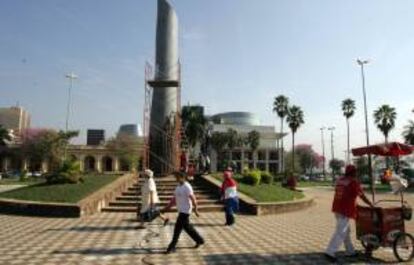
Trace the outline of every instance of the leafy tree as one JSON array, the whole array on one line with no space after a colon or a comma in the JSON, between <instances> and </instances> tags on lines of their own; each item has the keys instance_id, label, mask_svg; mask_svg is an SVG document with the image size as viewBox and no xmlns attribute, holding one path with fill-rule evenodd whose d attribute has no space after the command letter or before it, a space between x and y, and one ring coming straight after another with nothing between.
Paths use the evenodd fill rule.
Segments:
<instances>
[{"instance_id":1,"label":"leafy tree","mask_svg":"<svg viewBox=\"0 0 414 265\"><path fill-rule=\"evenodd\" d=\"M377 127L383 134L385 138L385 143L388 143L388 139L389 133L395 126L395 122L397 114L395 110L395 108L391 107L388 105L383 105L378 108L378 109L374 111L374 121L377 126Z\"/></svg>"},{"instance_id":2,"label":"leafy tree","mask_svg":"<svg viewBox=\"0 0 414 265\"><path fill-rule=\"evenodd\" d=\"M340 174L341 170L345 165L345 162L343 160L335 159L331 159L329 163L329 167L331 168L333 173L336 174Z\"/></svg>"},{"instance_id":3,"label":"leafy tree","mask_svg":"<svg viewBox=\"0 0 414 265\"><path fill-rule=\"evenodd\" d=\"M29 158L33 161L39 163L45 160L48 160L51 170L53 171L57 170L62 163L67 145L69 144L70 139L78 135L78 131L70 131L66 132L62 131L57 131L50 129L29 129L23 134L22 141L22 152L24 157Z\"/></svg>"},{"instance_id":4,"label":"leafy tree","mask_svg":"<svg viewBox=\"0 0 414 265\"><path fill-rule=\"evenodd\" d=\"M201 141L204 137L206 123L207 123L206 119L203 114L202 110L200 106L185 106L182 110L181 117L185 135L190 145L193 149L197 143Z\"/></svg>"},{"instance_id":5,"label":"leafy tree","mask_svg":"<svg viewBox=\"0 0 414 265\"><path fill-rule=\"evenodd\" d=\"M284 163L283 146L284 148L283 130L284 119L288 114L289 101L288 97L287 97L283 95L278 95L280 96L275 97L273 104L273 111L277 114L280 119L281 124L280 129L281 139L281 151L282 149L281 161L282 169L284 169L285 168Z\"/></svg>"},{"instance_id":6,"label":"leafy tree","mask_svg":"<svg viewBox=\"0 0 414 265\"><path fill-rule=\"evenodd\" d=\"M240 139L238 135L237 131L231 128L229 128L226 133L227 141L227 146L230 152L232 152L234 148L238 146L239 144L239 139Z\"/></svg>"},{"instance_id":7,"label":"leafy tree","mask_svg":"<svg viewBox=\"0 0 414 265\"><path fill-rule=\"evenodd\" d=\"M11 138L9 133L8 130L1 125L0 126L0 146L5 146L7 143L7 141L11 141Z\"/></svg>"},{"instance_id":8,"label":"leafy tree","mask_svg":"<svg viewBox=\"0 0 414 265\"><path fill-rule=\"evenodd\" d=\"M357 158L355 164L357 171L357 175L361 180L362 176L367 176L369 173L369 168L368 159L366 156L362 156Z\"/></svg>"},{"instance_id":9,"label":"leafy tree","mask_svg":"<svg viewBox=\"0 0 414 265\"><path fill-rule=\"evenodd\" d=\"M414 145L414 121L410 120L408 125L404 126L403 136L406 144Z\"/></svg>"},{"instance_id":10,"label":"leafy tree","mask_svg":"<svg viewBox=\"0 0 414 265\"><path fill-rule=\"evenodd\" d=\"M214 150L218 153L219 153L226 147L227 143L227 138L225 133L219 132L213 132L211 138L211 145Z\"/></svg>"},{"instance_id":11,"label":"leafy tree","mask_svg":"<svg viewBox=\"0 0 414 265\"><path fill-rule=\"evenodd\" d=\"M292 133L292 161L295 161L295 135L298 129L304 122L304 116L303 112L300 107L294 105L290 107L289 108L289 109L287 117L287 122ZM293 170L294 172L294 168L292 167L292 172ZM292 166L293 166L294 165L292 162Z\"/></svg>"},{"instance_id":12,"label":"leafy tree","mask_svg":"<svg viewBox=\"0 0 414 265\"><path fill-rule=\"evenodd\" d=\"M299 165L302 173L307 173L308 171L312 172L313 168L318 167L321 161L321 159L319 155L313 150L311 145L303 144L295 146L295 155L298 159Z\"/></svg>"},{"instance_id":13,"label":"leafy tree","mask_svg":"<svg viewBox=\"0 0 414 265\"><path fill-rule=\"evenodd\" d=\"M258 131L254 130L249 132L247 138L247 142L249 146L252 151L252 152L256 151L260 144L260 133Z\"/></svg>"},{"instance_id":14,"label":"leafy tree","mask_svg":"<svg viewBox=\"0 0 414 265\"><path fill-rule=\"evenodd\" d=\"M349 119L354 115L356 107L355 106L355 101L349 98L348 98L342 101L342 107L343 115L345 116L347 125L347 162L350 163L350 132Z\"/></svg>"},{"instance_id":15,"label":"leafy tree","mask_svg":"<svg viewBox=\"0 0 414 265\"><path fill-rule=\"evenodd\" d=\"M117 155L121 161L128 165L131 171L133 171L137 168L139 161L140 157L139 152L139 147L142 143L139 137L131 135L123 134L118 135L118 136L111 139L107 141L106 145L109 149L114 151Z\"/></svg>"}]
</instances>

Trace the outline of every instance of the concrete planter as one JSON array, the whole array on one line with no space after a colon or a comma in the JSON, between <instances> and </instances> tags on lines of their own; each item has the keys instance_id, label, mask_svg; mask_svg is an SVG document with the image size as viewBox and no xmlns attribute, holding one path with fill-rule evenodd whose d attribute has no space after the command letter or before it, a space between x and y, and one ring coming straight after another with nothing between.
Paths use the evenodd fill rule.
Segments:
<instances>
[{"instance_id":1,"label":"concrete planter","mask_svg":"<svg viewBox=\"0 0 414 265\"><path fill-rule=\"evenodd\" d=\"M280 202L258 202L252 198L244 194L239 192L239 199L241 212L254 215L263 215L284 213L304 209L311 206L314 202L314 198L305 195L305 198L297 200L292 201ZM206 185L207 185L213 189L217 189L218 194L221 187L221 182L218 180L210 176L200 176L198 181L202 181Z\"/></svg>"},{"instance_id":2,"label":"concrete planter","mask_svg":"<svg viewBox=\"0 0 414 265\"><path fill-rule=\"evenodd\" d=\"M125 174L113 182L101 188L75 204L67 203L55 203L32 201L26 201L11 199L0 199L0 213L24 215L32 216L78 218L79 217L91 215L101 211L101 209L122 192L134 183L138 178L132 174Z\"/></svg>"}]
</instances>

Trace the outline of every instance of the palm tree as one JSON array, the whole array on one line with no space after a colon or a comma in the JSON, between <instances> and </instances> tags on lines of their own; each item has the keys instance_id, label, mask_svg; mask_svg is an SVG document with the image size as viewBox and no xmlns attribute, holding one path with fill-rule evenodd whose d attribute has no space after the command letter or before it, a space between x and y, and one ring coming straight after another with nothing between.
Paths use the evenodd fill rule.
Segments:
<instances>
[{"instance_id":1,"label":"palm tree","mask_svg":"<svg viewBox=\"0 0 414 265\"><path fill-rule=\"evenodd\" d=\"M11 141L11 138L9 133L8 130L1 125L0 126L0 146L5 146L7 142L7 141Z\"/></svg>"},{"instance_id":2,"label":"palm tree","mask_svg":"<svg viewBox=\"0 0 414 265\"><path fill-rule=\"evenodd\" d=\"M295 142L295 134L300 126L304 123L304 114L300 107L293 105L292 106L288 108L287 121L292 133L292 161L295 161L295 148L294 150ZM292 174L294 171L294 163L292 163Z\"/></svg>"},{"instance_id":3,"label":"palm tree","mask_svg":"<svg viewBox=\"0 0 414 265\"><path fill-rule=\"evenodd\" d=\"M395 126L395 122L397 114L395 110L395 108L391 107L388 105L382 105L375 111L374 112L374 121L377 126L377 127L384 135L385 139L385 143L388 143L388 139L389 133Z\"/></svg>"},{"instance_id":4,"label":"palm tree","mask_svg":"<svg viewBox=\"0 0 414 265\"><path fill-rule=\"evenodd\" d=\"M404 126L403 136L407 144L414 145L414 121L410 120L408 125Z\"/></svg>"},{"instance_id":5,"label":"palm tree","mask_svg":"<svg viewBox=\"0 0 414 265\"><path fill-rule=\"evenodd\" d=\"M287 97L283 95L278 95L280 96L275 97L273 104L273 111L277 114L280 119L281 124L280 128L281 140L281 153L280 157L281 161L281 165L282 171L284 168L284 156L283 151L284 153L283 147L284 143L283 134L283 126L285 117L288 115L288 111L289 101L288 97Z\"/></svg>"},{"instance_id":6,"label":"palm tree","mask_svg":"<svg viewBox=\"0 0 414 265\"><path fill-rule=\"evenodd\" d=\"M204 136L205 128L206 124L206 120L203 114L200 110L200 106L187 106L183 107L181 117L185 135L190 146L190 147L194 148L198 142L202 140Z\"/></svg>"},{"instance_id":7,"label":"palm tree","mask_svg":"<svg viewBox=\"0 0 414 265\"><path fill-rule=\"evenodd\" d=\"M374 121L377 126L378 129L384 134L385 140L385 144L389 143L388 142L388 139L389 133L395 126L395 122L397 114L395 110L395 108L391 107L390 106L385 104L385 105L380 106L375 112L374 110ZM388 169L389 165L389 160L387 156L386 158L386 166Z\"/></svg>"},{"instance_id":8,"label":"palm tree","mask_svg":"<svg viewBox=\"0 0 414 265\"><path fill-rule=\"evenodd\" d=\"M345 116L347 124L347 162L349 165L350 161L350 132L349 119L354 115L356 107L355 106L355 101L350 98L348 98L342 101L342 107L343 115Z\"/></svg>"}]
</instances>

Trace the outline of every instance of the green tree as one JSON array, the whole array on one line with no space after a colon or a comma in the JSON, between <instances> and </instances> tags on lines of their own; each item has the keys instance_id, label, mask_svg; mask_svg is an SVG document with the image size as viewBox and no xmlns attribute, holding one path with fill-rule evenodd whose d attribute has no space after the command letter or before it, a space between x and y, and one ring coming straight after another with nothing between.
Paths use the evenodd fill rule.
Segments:
<instances>
[{"instance_id":1,"label":"green tree","mask_svg":"<svg viewBox=\"0 0 414 265\"><path fill-rule=\"evenodd\" d=\"M249 146L253 153L254 152L255 152L259 146L260 144L260 133L258 131L254 130L252 131L250 131L247 136L247 142Z\"/></svg>"},{"instance_id":2,"label":"green tree","mask_svg":"<svg viewBox=\"0 0 414 265\"><path fill-rule=\"evenodd\" d=\"M139 148L142 143L142 140L136 136L124 134L121 134L107 141L106 145L109 149L114 151L122 162L128 165L131 171L135 171L138 166L139 161L140 157L139 152Z\"/></svg>"},{"instance_id":3,"label":"green tree","mask_svg":"<svg viewBox=\"0 0 414 265\"><path fill-rule=\"evenodd\" d=\"M288 114L289 101L288 97L287 97L283 95L278 95L280 96L275 97L273 104L273 111L277 114L280 119L280 128L281 140L280 138L281 144L281 165L283 170L285 168L284 163L284 154L283 156L284 150L284 145L283 130L284 120L285 118Z\"/></svg>"},{"instance_id":4,"label":"green tree","mask_svg":"<svg viewBox=\"0 0 414 265\"><path fill-rule=\"evenodd\" d=\"M391 107L388 105L383 105L378 108L378 109L374 111L374 121L377 126L377 127L383 134L385 138L385 143L388 143L388 139L389 133L395 126L395 122L397 114L395 110L395 108Z\"/></svg>"},{"instance_id":5,"label":"green tree","mask_svg":"<svg viewBox=\"0 0 414 265\"><path fill-rule=\"evenodd\" d=\"M288 109L287 122L292 133L292 161L295 161L295 135L300 126L304 123L304 114L300 107L296 106L297 105L293 105ZM294 173L294 169L292 166L292 170ZM293 162L292 165L294 165Z\"/></svg>"},{"instance_id":6,"label":"green tree","mask_svg":"<svg viewBox=\"0 0 414 265\"><path fill-rule=\"evenodd\" d=\"M329 163L329 167L331 168L333 173L336 174L336 175L341 173L341 169L345 166L345 162L341 160L337 159L331 159Z\"/></svg>"},{"instance_id":7,"label":"green tree","mask_svg":"<svg viewBox=\"0 0 414 265\"><path fill-rule=\"evenodd\" d=\"M231 128L229 128L226 133L227 141L227 146L231 154L235 147L239 146L240 140L238 139L240 139L238 135L237 131ZM231 156L230 157L231 159ZM231 160L232 162L232 159Z\"/></svg>"},{"instance_id":8,"label":"green tree","mask_svg":"<svg viewBox=\"0 0 414 265\"><path fill-rule=\"evenodd\" d=\"M410 120L408 125L404 126L404 130L402 134L404 138L406 144L414 145L414 121Z\"/></svg>"},{"instance_id":9,"label":"green tree","mask_svg":"<svg viewBox=\"0 0 414 265\"><path fill-rule=\"evenodd\" d=\"M206 119L203 114L201 106L186 106L182 108L181 117L185 135L190 146L192 148L196 147L197 142L201 142L204 137L206 123L207 123Z\"/></svg>"},{"instance_id":10,"label":"green tree","mask_svg":"<svg viewBox=\"0 0 414 265\"><path fill-rule=\"evenodd\" d=\"M349 98L348 98L342 101L342 107L343 115L344 115L346 119L347 129L347 163L350 163L350 131L349 120L354 114L356 109L355 105L355 101Z\"/></svg>"},{"instance_id":11,"label":"green tree","mask_svg":"<svg viewBox=\"0 0 414 265\"><path fill-rule=\"evenodd\" d=\"M47 160L49 164L51 171L57 170L62 163L64 159L65 151L70 140L78 135L78 131L70 131L66 132L62 131L57 131L50 129L31 130L29 129L23 134L22 143L22 150L23 156L37 163L41 163L42 161Z\"/></svg>"},{"instance_id":12,"label":"green tree","mask_svg":"<svg viewBox=\"0 0 414 265\"><path fill-rule=\"evenodd\" d=\"M218 153L219 153L226 147L227 143L227 138L225 133L219 132L213 132L211 138L211 145L214 150Z\"/></svg>"}]
</instances>

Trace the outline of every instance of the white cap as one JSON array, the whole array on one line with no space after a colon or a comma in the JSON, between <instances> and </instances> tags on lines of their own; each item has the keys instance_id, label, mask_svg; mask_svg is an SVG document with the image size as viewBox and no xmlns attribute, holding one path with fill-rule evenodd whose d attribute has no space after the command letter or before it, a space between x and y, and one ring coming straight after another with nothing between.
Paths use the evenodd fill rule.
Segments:
<instances>
[{"instance_id":1,"label":"white cap","mask_svg":"<svg viewBox=\"0 0 414 265\"><path fill-rule=\"evenodd\" d=\"M152 170L148 169L147 169L145 170L144 171L144 175L149 176L147 177L152 178L154 174Z\"/></svg>"}]
</instances>

